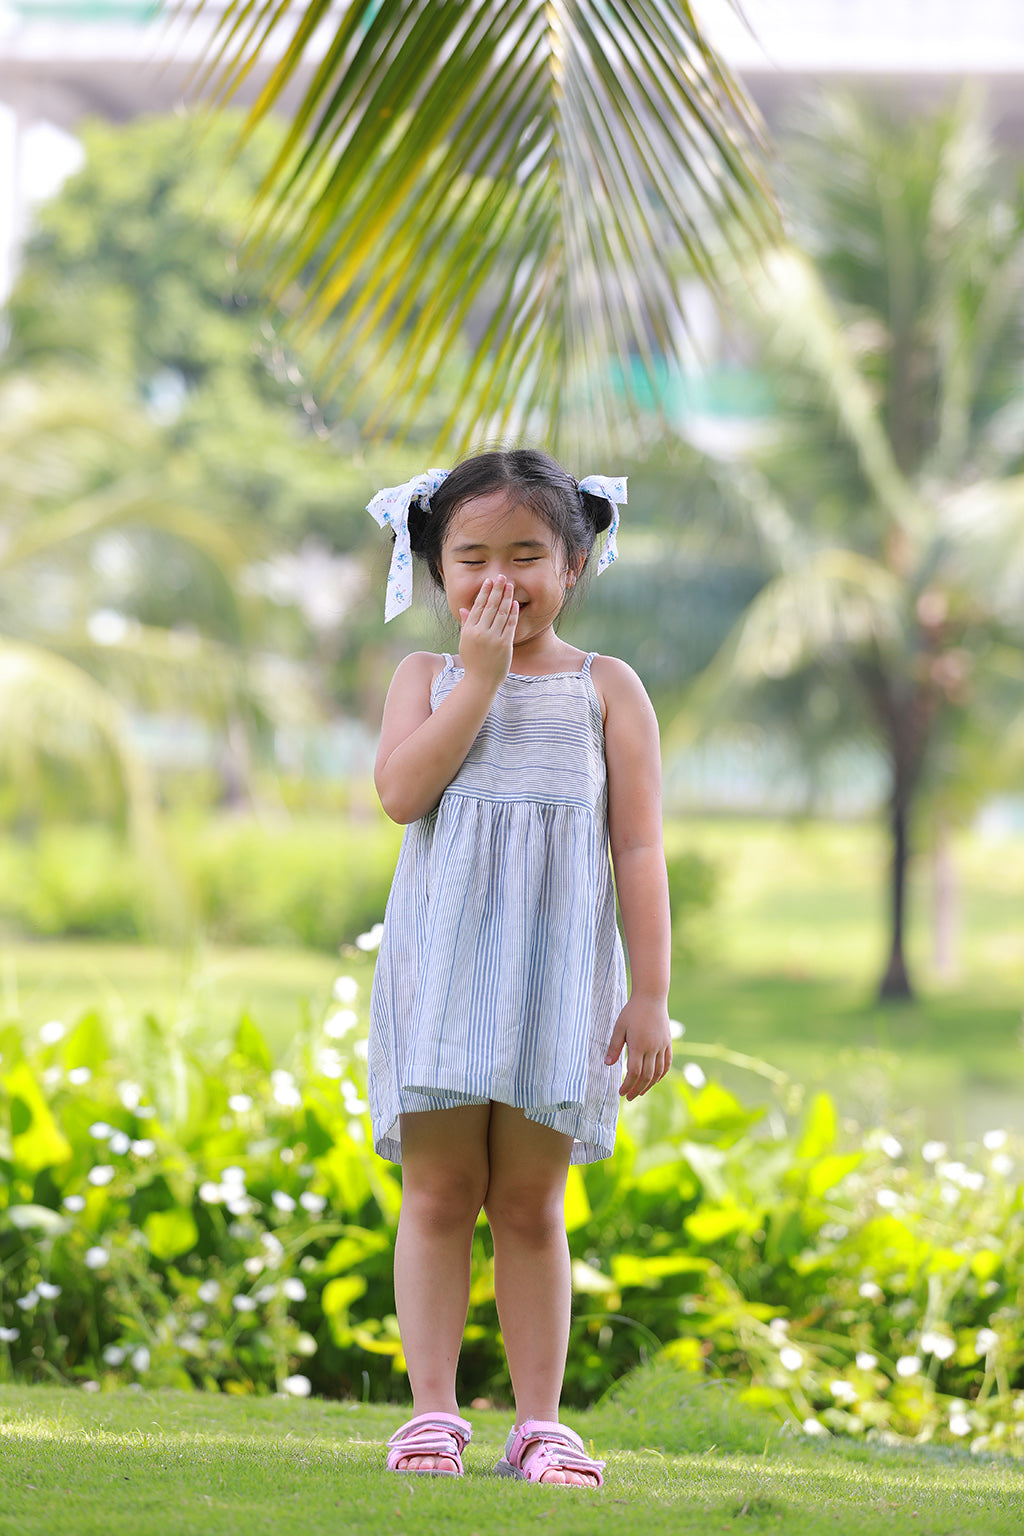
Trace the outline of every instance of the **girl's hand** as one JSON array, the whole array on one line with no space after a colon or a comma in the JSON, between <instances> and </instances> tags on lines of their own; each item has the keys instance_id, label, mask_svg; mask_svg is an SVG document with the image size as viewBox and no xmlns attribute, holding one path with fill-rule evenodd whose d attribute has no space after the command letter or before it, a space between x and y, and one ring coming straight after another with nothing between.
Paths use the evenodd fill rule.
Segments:
<instances>
[{"instance_id":1,"label":"girl's hand","mask_svg":"<svg viewBox=\"0 0 1024 1536\"><path fill-rule=\"evenodd\" d=\"M511 665L514 637L520 608L514 597L514 584L502 575L484 580L471 609L460 608L461 631L459 652L466 674L496 689L508 674Z\"/></svg>"},{"instance_id":2,"label":"girl's hand","mask_svg":"<svg viewBox=\"0 0 1024 1536\"><path fill-rule=\"evenodd\" d=\"M619 1060L624 1045L627 1053L626 1073L620 1088L620 1095L631 1100L645 1093L669 1071L672 1059L671 1033L666 1005L660 1001L634 997L630 998L618 1017L605 1059L606 1065L612 1065Z\"/></svg>"}]
</instances>

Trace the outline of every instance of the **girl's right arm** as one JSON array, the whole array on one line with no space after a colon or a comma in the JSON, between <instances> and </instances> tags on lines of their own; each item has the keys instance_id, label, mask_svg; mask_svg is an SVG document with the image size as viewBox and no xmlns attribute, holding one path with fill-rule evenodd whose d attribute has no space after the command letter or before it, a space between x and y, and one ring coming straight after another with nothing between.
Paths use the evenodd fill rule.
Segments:
<instances>
[{"instance_id":1,"label":"girl's right arm","mask_svg":"<svg viewBox=\"0 0 1024 1536\"><path fill-rule=\"evenodd\" d=\"M501 578L483 584L471 610L463 611L460 650L465 675L433 713L430 706L430 692L435 672L435 657L422 651L408 656L397 668L386 700L374 777L378 794L386 814L401 825L413 822L434 809L468 754L510 666L518 606L513 599L513 584Z\"/></svg>"}]
</instances>

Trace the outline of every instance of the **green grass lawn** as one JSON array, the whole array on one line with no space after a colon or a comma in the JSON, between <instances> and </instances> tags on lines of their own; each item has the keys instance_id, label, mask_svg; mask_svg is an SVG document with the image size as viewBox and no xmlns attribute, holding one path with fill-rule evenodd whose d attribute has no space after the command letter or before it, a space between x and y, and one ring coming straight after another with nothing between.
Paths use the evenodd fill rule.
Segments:
<instances>
[{"instance_id":1,"label":"green grass lawn","mask_svg":"<svg viewBox=\"0 0 1024 1536\"><path fill-rule=\"evenodd\" d=\"M141 1392L89 1396L73 1389L0 1387L0 1534L16 1536L307 1536L311 1533L401 1531L407 1536L511 1536L537 1527L560 1536L600 1536L624 1530L704 1536L723 1531L816 1536L1018 1536L1024 1522L1024 1470L1019 1462L976 1462L961 1452L891 1450L783 1438L774 1424L738 1410L732 1393L686 1386L679 1376L656 1381L657 1390L573 1416L573 1422L609 1463L600 1493L533 1486L499 1479L492 1472L510 1422L507 1415L476 1410L465 1480L400 1477L383 1472L382 1442L405 1416L400 1409L342 1403Z\"/></svg>"},{"instance_id":2,"label":"green grass lawn","mask_svg":"<svg viewBox=\"0 0 1024 1536\"><path fill-rule=\"evenodd\" d=\"M963 1140L1000 1125L1024 1131L1024 1053L1020 1018L1024 1001L1024 837L993 843L965 833L955 843L960 918L954 977L939 977L932 962L930 936L930 865L922 859L913 880L908 950L920 1000L911 1005L879 1006L873 996L884 958L885 840L874 826L750 821L695 820L668 825L669 850L694 849L712 862L718 875L719 897L691 934L699 963L676 967L671 998L673 1014L687 1027L679 1054L692 1042L763 1058L809 1086L827 1086L858 1121L897 1128L909 1119L927 1134ZM305 1016L322 1017L338 973L353 974L367 996L373 960L353 949L338 957L295 949L227 949L201 945L183 956L145 945L13 941L0 945L0 998L5 1016L23 1019L31 1030L53 1017L72 1019L90 1007L100 1008L130 1057L132 1032L148 1009L216 1051L246 1008L278 1051L285 1050ZM758 1076L729 1067L719 1073L747 1099L766 1091Z\"/></svg>"}]
</instances>

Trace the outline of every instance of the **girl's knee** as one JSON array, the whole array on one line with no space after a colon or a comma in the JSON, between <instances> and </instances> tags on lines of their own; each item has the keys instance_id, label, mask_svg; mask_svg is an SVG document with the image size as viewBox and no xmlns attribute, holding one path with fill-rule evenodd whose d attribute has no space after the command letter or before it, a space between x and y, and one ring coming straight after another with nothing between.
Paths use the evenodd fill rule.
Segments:
<instances>
[{"instance_id":1,"label":"girl's knee","mask_svg":"<svg viewBox=\"0 0 1024 1536\"><path fill-rule=\"evenodd\" d=\"M489 1192L484 1204L488 1220L497 1241L505 1236L538 1249L565 1242L564 1196L561 1189L556 1190L512 1186Z\"/></svg>"},{"instance_id":2,"label":"girl's knee","mask_svg":"<svg viewBox=\"0 0 1024 1536\"><path fill-rule=\"evenodd\" d=\"M449 1231L474 1225L483 1205L483 1191L479 1178L465 1170L440 1170L435 1174L420 1170L414 1180L406 1179L403 1190L402 1213L414 1218L419 1224L437 1231Z\"/></svg>"}]
</instances>

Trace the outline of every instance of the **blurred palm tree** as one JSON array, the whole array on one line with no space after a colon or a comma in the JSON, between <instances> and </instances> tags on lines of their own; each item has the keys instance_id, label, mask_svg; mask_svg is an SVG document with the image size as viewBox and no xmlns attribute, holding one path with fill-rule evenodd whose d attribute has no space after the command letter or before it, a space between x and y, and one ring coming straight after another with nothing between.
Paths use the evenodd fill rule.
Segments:
<instances>
[{"instance_id":1,"label":"blurred palm tree","mask_svg":"<svg viewBox=\"0 0 1024 1536\"><path fill-rule=\"evenodd\" d=\"M242 559L242 544L227 525L177 495L153 441L155 429L129 402L104 393L96 381L8 376L0 389L0 464L4 493L0 524L0 758L17 783L27 817L37 791L40 763L73 763L88 776L96 802L111 810L127 807L131 829L146 849L154 848L156 796L150 774L134 743L126 709L154 707L222 717L250 708L253 690L240 652L243 624L234 579Z\"/></svg>"},{"instance_id":2,"label":"blurred palm tree","mask_svg":"<svg viewBox=\"0 0 1024 1536\"><path fill-rule=\"evenodd\" d=\"M926 793L951 806L969 787L988 790L1022 768L1024 714L1024 187L994 156L978 101L969 95L928 120L897 120L866 101L838 95L821 104L787 154L787 203L795 244L743 269L740 288L766 344L776 404L760 449L730 474L732 510L761 566L763 580L700 684L700 699L717 711L744 707L767 691L810 736L824 718L836 735L872 734L889 764L891 857L889 956L879 990L885 999L911 996L904 944L908 864L916 809Z\"/></svg>"},{"instance_id":3,"label":"blurred palm tree","mask_svg":"<svg viewBox=\"0 0 1024 1536\"><path fill-rule=\"evenodd\" d=\"M455 394L438 442L461 444L515 430L561 445L635 439L658 365L677 356L686 325L682 283L693 276L717 288L716 239L763 239L774 230L771 203L761 177L758 129L748 101L705 39L686 0L584 0L558 5L536 0L284 0L270 8L220 0L201 88L228 102L255 70L264 78L240 143L276 109L292 118L259 197L252 249L270 263L273 293L291 316L297 346L322 342L321 388L356 406L374 399L368 430L402 435L430 410L439 385Z\"/></svg>"}]
</instances>

